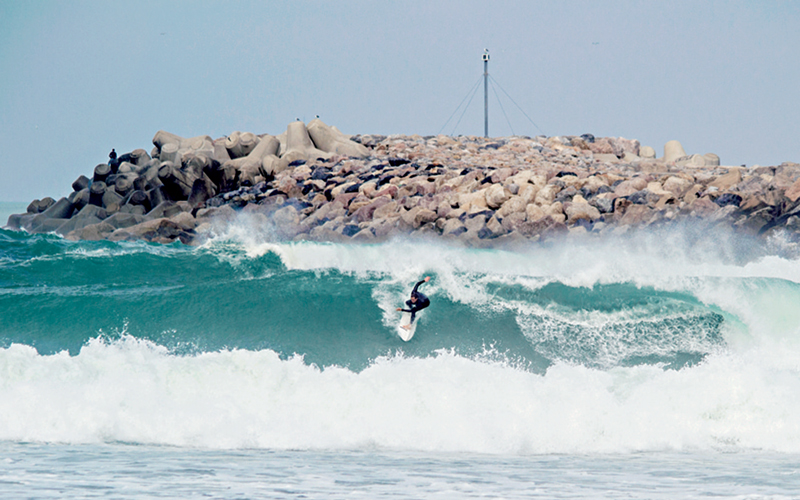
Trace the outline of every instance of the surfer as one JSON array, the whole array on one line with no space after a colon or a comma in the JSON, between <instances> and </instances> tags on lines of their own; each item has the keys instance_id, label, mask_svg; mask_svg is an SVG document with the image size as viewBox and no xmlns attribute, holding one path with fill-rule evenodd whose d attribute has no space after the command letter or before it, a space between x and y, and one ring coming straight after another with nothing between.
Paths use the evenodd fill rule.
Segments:
<instances>
[{"instance_id":1,"label":"surfer","mask_svg":"<svg viewBox=\"0 0 800 500\"><path fill-rule=\"evenodd\" d=\"M430 277L426 277L415 285L411 293L411 299L405 302L409 309L397 308L397 311L407 312L411 313L410 321L408 325L401 325L402 328L409 330L415 319L416 312L428 307L430 304L429 298L417 290L420 285L429 281Z\"/></svg>"}]
</instances>

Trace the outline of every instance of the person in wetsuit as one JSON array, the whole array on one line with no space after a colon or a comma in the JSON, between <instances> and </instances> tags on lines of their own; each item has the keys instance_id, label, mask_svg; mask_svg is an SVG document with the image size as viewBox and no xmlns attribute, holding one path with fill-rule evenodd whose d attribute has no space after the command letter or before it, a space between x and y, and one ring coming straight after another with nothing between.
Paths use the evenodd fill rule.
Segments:
<instances>
[{"instance_id":1,"label":"person in wetsuit","mask_svg":"<svg viewBox=\"0 0 800 500\"><path fill-rule=\"evenodd\" d=\"M407 312L411 313L411 318L408 325L401 325L402 328L409 330L414 321L416 313L430 305L430 301L427 296L417 290L420 285L429 281L430 277L426 277L415 285L411 293L411 299L405 302L409 309L397 308L397 311Z\"/></svg>"}]
</instances>

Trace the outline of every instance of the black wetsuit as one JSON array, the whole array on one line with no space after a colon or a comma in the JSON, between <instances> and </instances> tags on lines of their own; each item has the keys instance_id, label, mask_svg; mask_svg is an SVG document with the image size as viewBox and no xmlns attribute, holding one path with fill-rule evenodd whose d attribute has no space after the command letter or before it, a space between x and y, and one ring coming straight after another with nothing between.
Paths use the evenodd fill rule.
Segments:
<instances>
[{"instance_id":1,"label":"black wetsuit","mask_svg":"<svg viewBox=\"0 0 800 500\"><path fill-rule=\"evenodd\" d=\"M415 303L410 300L406 301L406 305L409 306L409 309L401 309L401 311L406 312L410 312L411 314L410 324L414 322L416 313L417 312L429 306L430 305L430 301L428 297L420 292L418 292L418 287L426 281L422 280L416 284L414 288L411 293L412 297L416 296L417 299Z\"/></svg>"}]
</instances>

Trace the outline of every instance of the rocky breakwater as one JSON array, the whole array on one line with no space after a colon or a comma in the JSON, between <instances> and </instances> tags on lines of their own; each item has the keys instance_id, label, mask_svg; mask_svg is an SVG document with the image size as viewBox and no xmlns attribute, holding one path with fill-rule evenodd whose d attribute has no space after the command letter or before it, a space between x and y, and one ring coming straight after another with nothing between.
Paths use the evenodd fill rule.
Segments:
<instances>
[{"instance_id":1,"label":"rocky breakwater","mask_svg":"<svg viewBox=\"0 0 800 500\"><path fill-rule=\"evenodd\" d=\"M678 223L729 228L747 235L767 235L782 229L794 234L800 225L800 164L785 163L778 166L749 168L720 166L716 154L687 155L678 141L667 142L662 158L635 140L591 136L482 138L478 137L344 135L316 119L307 125L295 121L279 136L234 133L217 141L204 137L185 139L160 131L150 156L140 149L123 158L116 170L98 164L92 179L80 178L73 185L74 193L64 200L34 200L27 213L10 217L8 226L35 232L54 231L72 239L141 239L160 242L199 242L214 232L214 220L230 221L238 213L249 214L251 224L270 229L276 238L287 240L378 242L398 236L440 237L473 246L498 246L547 239L566 234L605 234Z\"/></svg>"}]
</instances>

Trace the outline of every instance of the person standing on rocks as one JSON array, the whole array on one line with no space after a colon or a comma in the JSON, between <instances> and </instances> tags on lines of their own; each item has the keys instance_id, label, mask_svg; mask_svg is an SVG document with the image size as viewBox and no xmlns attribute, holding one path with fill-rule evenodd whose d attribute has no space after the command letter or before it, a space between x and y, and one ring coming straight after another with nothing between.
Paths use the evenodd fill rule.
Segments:
<instances>
[{"instance_id":1,"label":"person standing on rocks","mask_svg":"<svg viewBox=\"0 0 800 500\"><path fill-rule=\"evenodd\" d=\"M408 325L401 325L402 328L409 330L415 319L416 312L428 307L430 304L429 298L425 295L418 291L418 287L422 284L428 282L430 279L429 275L416 284L412 290L410 300L406 301L406 304L410 309L397 308L397 311L408 312L412 314Z\"/></svg>"},{"instance_id":2,"label":"person standing on rocks","mask_svg":"<svg viewBox=\"0 0 800 500\"><path fill-rule=\"evenodd\" d=\"M114 148L113 147L111 151L109 154L109 160L108 164L111 165L111 164L116 162L117 158L117 153L116 153Z\"/></svg>"}]
</instances>

